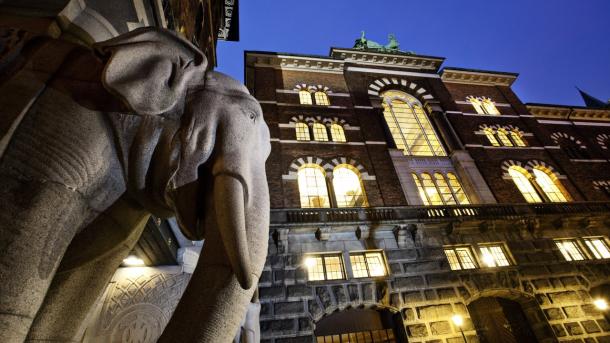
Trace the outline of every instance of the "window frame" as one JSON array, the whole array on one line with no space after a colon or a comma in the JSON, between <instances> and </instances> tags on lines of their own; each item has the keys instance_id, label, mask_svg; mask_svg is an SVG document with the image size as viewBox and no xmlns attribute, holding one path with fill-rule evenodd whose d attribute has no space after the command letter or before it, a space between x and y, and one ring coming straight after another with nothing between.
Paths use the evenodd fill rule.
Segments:
<instances>
[{"instance_id":1,"label":"window frame","mask_svg":"<svg viewBox=\"0 0 610 343\"><path fill-rule=\"evenodd\" d=\"M329 128L331 135L330 135L333 142L342 143L346 143L347 141L344 128L341 124L337 123L331 123ZM334 129L337 128L339 129Z\"/></svg>"},{"instance_id":2,"label":"window frame","mask_svg":"<svg viewBox=\"0 0 610 343\"><path fill-rule=\"evenodd\" d=\"M305 253L303 257L303 264L307 273L307 282L319 282L334 281L347 280L348 278L345 260L344 259L343 252L339 251L334 251L332 252L323 252ZM307 258L322 258L322 271L324 278L322 279L311 280L309 268L306 263ZM326 257L339 257L341 268L341 278L328 279Z\"/></svg>"},{"instance_id":3,"label":"window frame","mask_svg":"<svg viewBox=\"0 0 610 343\"><path fill-rule=\"evenodd\" d=\"M471 245L453 245L451 246L443 246L443 250L447 261L451 270L456 271L473 270L480 269L480 265L473 250ZM461 259L459 254L457 252L458 249L462 249L466 250L471 261L473 266L472 268L465 268L464 263ZM451 259L447 253L448 250L452 251L458 264L461 267L458 269L454 269L452 264Z\"/></svg>"},{"instance_id":4,"label":"window frame","mask_svg":"<svg viewBox=\"0 0 610 343\"><path fill-rule=\"evenodd\" d=\"M299 93L299 101L300 105L313 105L312 92L308 90L302 89L300 89L298 95ZM305 93L309 94L308 95L308 97L305 96ZM310 99L306 101L303 100L306 99Z\"/></svg>"},{"instance_id":5,"label":"window frame","mask_svg":"<svg viewBox=\"0 0 610 343\"><path fill-rule=\"evenodd\" d=\"M300 121L295 123L295 130L296 140L299 141L311 141L311 134L309 125L305 122ZM306 133L307 137L307 139L300 139L300 132L301 131L301 133ZM304 130L300 130L300 129L304 128ZM304 135L305 134L301 135L304 136Z\"/></svg>"},{"instance_id":6,"label":"window frame","mask_svg":"<svg viewBox=\"0 0 610 343\"><path fill-rule=\"evenodd\" d=\"M350 263L351 276L355 279L374 278L384 278L390 276L390 271L389 267L385 253L382 249L376 249L372 250L363 250L349 251L348 255ZM366 254L375 254L378 253L381 257L381 264L384 269L384 274L372 276L370 271L368 259L366 258ZM366 268L367 276L356 276L354 272L354 263L352 263L352 256L364 256L364 263Z\"/></svg>"},{"instance_id":7,"label":"window frame","mask_svg":"<svg viewBox=\"0 0 610 343\"><path fill-rule=\"evenodd\" d=\"M313 122L311 128L313 135L313 141L322 142L330 142L329 138L327 126L324 123L320 122Z\"/></svg>"},{"instance_id":8,"label":"window frame","mask_svg":"<svg viewBox=\"0 0 610 343\"><path fill-rule=\"evenodd\" d=\"M482 263L480 265L486 268L500 268L513 266L517 265L510 251L504 242L487 242L483 243L476 243L479 254L478 253L478 257ZM494 259L495 266L489 266L485 260L484 255L482 248L493 248L495 247L500 249L505 260L507 264L505 265L499 265L497 261L499 260L494 256L493 252L490 253Z\"/></svg>"},{"instance_id":9,"label":"window frame","mask_svg":"<svg viewBox=\"0 0 610 343\"><path fill-rule=\"evenodd\" d=\"M330 106L330 99L328 95L325 91L319 90L315 90L317 91L313 92L313 97L315 101L315 104L319 106ZM322 99L323 99L322 103L319 102L320 98L319 100L318 94L322 94L323 95Z\"/></svg>"},{"instance_id":10,"label":"window frame","mask_svg":"<svg viewBox=\"0 0 610 343\"><path fill-rule=\"evenodd\" d=\"M582 237L582 243L587 249L590 254L590 259L595 260L605 260L610 259L610 246L608 243L608 238L604 236L590 236L588 237ZM598 247L592 246L587 243L594 241L600 241L606 250L607 257L603 257L604 253L600 253ZM601 257L598 257L598 253L599 255Z\"/></svg>"},{"instance_id":11,"label":"window frame","mask_svg":"<svg viewBox=\"0 0 610 343\"><path fill-rule=\"evenodd\" d=\"M464 188L459 179L454 171L445 171L433 170L432 172L426 171L420 172L419 174L414 171L411 172L411 176L417 188L420 199L425 206L451 206L468 205L470 204L470 200L464 189ZM434 195L438 196L440 203L435 203L431 200ZM437 175L441 175L444 186L440 186ZM451 203L448 203L445 198L446 194L451 196ZM450 193L442 192L441 188L447 188ZM434 186L434 192L428 192L429 187L431 191ZM431 179L429 180L422 176L426 175ZM460 201L462 195L465 201ZM450 173L453 177L448 177ZM456 181L457 185L454 184Z\"/></svg>"},{"instance_id":12,"label":"window frame","mask_svg":"<svg viewBox=\"0 0 610 343\"><path fill-rule=\"evenodd\" d=\"M334 198L336 208L356 208L369 207L368 197L366 192L360 171L355 167L350 164L343 163L334 167L332 173L332 179L330 183L332 187L332 191ZM337 187L335 185L336 180L335 176L335 172L340 168L344 168L352 172L358 180L358 184L361 193L360 196L363 201L361 206L340 206L339 203L340 202L339 197L343 198L341 201L342 204L348 202L344 201L349 197L344 194L340 195L337 192Z\"/></svg>"},{"instance_id":13,"label":"window frame","mask_svg":"<svg viewBox=\"0 0 610 343\"><path fill-rule=\"evenodd\" d=\"M563 257L565 262L573 262L586 261L591 259L587 252L587 247L582 245L582 244L578 238L553 238L553 242L555 243L555 246L559 251ZM567 242L572 243L578 253L581 255L582 259L574 259L572 255L569 251L564 248L560 247L559 243L565 243Z\"/></svg>"},{"instance_id":14,"label":"window frame","mask_svg":"<svg viewBox=\"0 0 610 343\"><path fill-rule=\"evenodd\" d=\"M301 166L297 171L297 187L299 191L299 196L300 208L332 208L332 204L326 172L323 167L317 164L309 163ZM326 197L325 202L329 205L323 207L303 206L303 200L304 196L301 192L301 184L299 180L299 174L302 170L309 168L314 169L321 173L325 188L326 192ZM308 203L310 205L312 196L309 192L305 195L308 199ZM313 176L316 177L316 189L320 188L317 182L317 176ZM316 194L317 197L320 197L320 194ZM309 185L306 185L308 189L309 189Z\"/></svg>"}]
</instances>

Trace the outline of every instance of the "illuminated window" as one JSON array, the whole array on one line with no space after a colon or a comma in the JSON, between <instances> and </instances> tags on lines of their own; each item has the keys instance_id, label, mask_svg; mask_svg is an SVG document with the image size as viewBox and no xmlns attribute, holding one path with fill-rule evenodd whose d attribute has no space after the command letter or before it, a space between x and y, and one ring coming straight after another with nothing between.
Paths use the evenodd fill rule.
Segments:
<instances>
[{"instance_id":1,"label":"illuminated window","mask_svg":"<svg viewBox=\"0 0 610 343\"><path fill-rule=\"evenodd\" d=\"M344 164L335 167L333 173L333 187L337 204L337 207L364 207L368 206L368 202L364 192L360 174L357 169L350 165Z\"/></svg>"},{"instance_id":2,"label":"illuminated window","mask_svg":"<svg viewBox=\"0 0 610 343\"><path fill-rule=\"evenodd\" d=\"M555 244L559 249L566 261L576 261L585 260L586 257L579 246L576 240L555 240Z\"/></svg>"},{"instance_id":3,"label":"illuminated window","mask_svg":"<svg viewBox=\"0 0 610 343\"><path fill-rule=\"evenodd\" d=\"M384 117L397 148L403 151L404 155L429 156L447 156L420 102L415 97L403 92L394 90L390 90L382 93L383 99Z\"/></svg>"},{"instance_id":4,"label":"illuminated window","mask_svg":"<svg viewBox=\"0 0 610 343\"><path fill-rule=\"evenodd\" d=\"M505 146L509 147L514 146L508 137L506 130L502 129L498 129L497 132L497 136L502 145Z\"/></svg>"},{"instance_id":5,"label":"illuminated window","mask_svg":"<svg viewBox=\"0 0 610 343\"><path fill-rule=\"evenodd\" d=\"M527 145L520 132L516 131L517 130L513 130L510 132L510 136L515 145L515 146L522 147L527 146Z\"/></svg>"},{"instance_id":6,"label":"illuminated window","mask_svg":"<svg viewBox=\"0 0 610 343\"><path fill-rule=\"evenodd\" d=\"M536 203L543 202L541 198L530 181L531 176L526 170L517 166L512 166L507 170L512 179L515 184L525 199L529 203Z\"/></svg>"},{"instance_id":7,"label":"illuminated window","mask_svg":"<svg viewBox=\"0 0 610 343\"><path fill-rule=\"evenodd\" d=\"M587 247L588 247L595 259L606 259L610 258L610 251L606 242L603 237L595 237L593 238L585 238L583 239Z\"/></svg>"},{"instance_id":8,"label":"illuminated window","mask_svg":"<svg viewBox=\"0 0 610 343\"><path fill-rule=\"evenodd\" d=\"M300 141L309 141L310 137L309 128L307 124L302 122L297 122L296 125L296 139Z\"/></svg>"},{"instance_id":9,"label":"illuminated window","mask_svg":"<svg viewBox=\"0 0 610 343\"><path fill-rule=\"evenodd\" d=\"M340 254L322 254L316 255L310 254L312 255L306 255L304 263L307 269L309 281L332 280L345 279L344 269L342 255Z\"/></svg>"},{"instance_id":10,"label":"illuminated window","mask_svg":"<svg viewBox=\"0 0 610 343\"><path fill-rule=\"evenodd\" d=\"M313 131L313 136L315 141L328 141L328 136L327 132L326 127L324 124L320 123L314 123L312 127Z\"/></svg>"},{"instance_id":11,"label":"illuminated window","mask_svg":"<svg viewBox=\"0 0 610 343\"><path fill-rule=\"evenodd\" d=\"M535 181L544 193L550 202L568 202L567 198L561 190L556 182L560 182L553 176L555 180L552 179L550 175L546 172L541 170L537 168L534 168L533 171L535 177Z\"/></svg>"},{"instance_id":12,"label":"illuminated window","mask_svg":"<svg viewBox=\"0 0 610 343\"><path fill-rule=\"evenodd\" d=\"M326 105L326 106L330 105L328 96L325 92L321 91L316 91L314 94L315 100L317 105Z\"/></svg>"},{"instance_id":13,"label":"illuminated window","mask_svg":"<svg viewBox=\"0 0 610 343\"><path fill-rule=\"evenodd\" d=\"M330 207L325 175L325 171L318 165L309 164L304 166L299 169L297 174L301 206L303 208L326 208Z\"/></svg>"},{"instance_id":14,"label":"illuminated window","mask_svg":"<svg viewBox=\"0 0 610 343\"><path fill-rule=\"evenodd\" d=\"M423 173L419 176L412 172L412 176L418 189L418 192L422 201L425 205L445 205L470 204L456 176L452 173L448 173L446 177L443 174L436 172L433 179L428 173Z\"/></svg>"},{"instance_id":15,"label":"illuminated window","mask_svg":"<svg viewBox=\"0 0 610 343\"><path fill-rule=\"evenodd\" d=\"M470 247L445 247L444 251L448 260L451 270L475 269L477 266L474 259Z\"/></svg>"},{"instance_id":16,"label":"illuminated window","mask_svg":"<svg viewBox=\"0 0 610 343\"><path fill-rule=\"evenodd\" d=\"M498 110L492 100L488 98L484 98L481 100L483 108L486 114L497 115L499 115L500 114Z\"/></svg>"},{"instance_id":17,"label":"illuminated window","mask_svg":"<svg viewBox=\"0 0 610 343\"><path fill-rule=\"evenodd\" d=\"M490 128L483 129L485 134L488 139L493 146L500 146L500 144L496 138L495 135L494 130Z\"/></svg>"},{"instance_id":18,"label":"illuminated window","mask_svg":"<svg viewBox=\"0 0 610 343\"><path fill-rule=\"evenodd\" d=\"M480 245L479 249L481 253L481 259L484 264L488 267L494 267L507 266L511 265L504 248L502 244L491 244L487 245Z\"/></svg>"},{"instance_id":19,"label":"illuminated window","mask_svg":"<svg viewBox=\"0 0 610 343\"><path fill-rule=\"evenodd\" d=\"M384 257L382 252L376 251L377 252L372 252L350 253L350 260L354 278L383 276L387 275L386 265Z\"/></svg>"},{"instance_id":20,"label":"illuminated window","mask_svg":"<svg viewBox=\"0 0 610 343\"><path fill-rule=\"evenodd\" d=\"M485 109L484 111L483 105L480 99L473 97L468 97L467 99L471 104L474 108L477 114L486 114Z\"/></svg>"},{"instance_id":21,"label":"illuminated window","mask_svg":"<svg viewBox=\"0 0 610 343\"><path fill-rule=\"evenodd\" d=\"M300 102L301 104L310 105L312 104L312 99L311 94L309 91L305 90L300 90L299 93Z\"/></svg>"},{"instance_id":22,"label":"illuminated window","mask_svg":"<svg viewBox=\"0 0 610 343\"><path fill-rule=\"evenodd\" d=\"M342 126L338 124L335 123L330 126L332 140L335 142L346 142L346 139L344 130Z\"/></svg>"}]
</instances>

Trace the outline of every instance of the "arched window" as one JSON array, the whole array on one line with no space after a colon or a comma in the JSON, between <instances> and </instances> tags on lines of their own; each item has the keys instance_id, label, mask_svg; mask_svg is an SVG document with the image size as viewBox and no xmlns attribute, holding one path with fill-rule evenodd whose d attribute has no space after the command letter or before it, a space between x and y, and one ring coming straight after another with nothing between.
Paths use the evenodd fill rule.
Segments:
<instances>
[{"instance_id":1,"label":"arched window","mask_svg":"<svg viewBox=\"0 0 610 343\"><path fill-rule=\"evenodd\" d=\"M299 93L300 102L301 104L310 105L312 104L312 99L311 94L309 91L305 90L300 90Z\"/></svg>"},{"instance_id":2,"label":"arched window","mask_svg":"<svg viewBox=\"0 0 610 343\"><path fill-rule=\"evenodd\" d=\"M297 122L295 127L296 135L296 139L299 141L309 141L310 137L309 128L307 124L302 122Z\"/></svg>"},{"instance_id":3,"label":"arched window","mask_svg":"<svg viewBox=\"0 0 610 343\"><path fill-rule=\"evenodd\" d=\"M329 99L327 94L325 92L321 91L316 91L314 94L315 100L317 105L326 105L326 106L330 105Z\"/></svg>"},{"instance_id":4,"label":"arched window","mask_svg":"<svg viewBox=\"0 0 610 343\"><path fill-rule=\"evenodd\" d=\"M538 203L543 201L540 196L536 191L536 190L530 181L531 177L529 173L524 169L520 167L516 166L512 166L507 170L512 179L515 184L525 199L529 203Z\"/></svg>"},{"instance_id":5,"label":"arched window","mask_svg":"<svg viewBox=\"0 0 610 343\"><path fill-rule=\"evenodd\" d=\"M357 169L350 165L342 164L334 168L333 173L333 186L337 207L365 207L369 205L365 194L360 175Z\"/></svg>"},{"instance_id":6,"label":"arched window","mask_svg":"<svg viewBox=\"0 0 610 343\"><path fill-rule=\"evenodd\" d=\"M477 114L486 114L486 113L483 108L483 105L480 99L470 96L471 97L467 97L467 99L471 104L475 110Z\"/></svg>"},{"instance_id":7,"label":"arched window","mask_svg":"<svg viewBox=\"0 0 610 343\"><path fill-rule=\"evenodd\" d=\"M417 187L422 202L426 205L445 205L470 204L456 176L452 173L448 173L446 177L442 173L436 172L433 179L429 173L423 173L419 176L412 172L412 176Z\"/></svg>"},{"instance_id":8,"label":"arched window","mask_svg":"<svg viewBox=\"0 0 610 343\"><path fill-rule=\"evenodd\" d=\"M522 147L527 146L521 134L521 133L516 130L511 130L510 133L510 137L514 143L516 147Z\"/></svg>"},{"instance_id":9,"label":"arched window","mask_svg":"<svg viewBox=\"0 0 610 343\"><path fill-rule=\"evenodd\" d=\"M513 145L513 144L508 137L506 130L502 129L498 129L497 132L497 136L499 140L503 146L512 147Z\"/></svg>"},{"instance_id":10,"label":"arched window","mask_svg":"<svg viewBox=\"0 0 610 343\"><path fill-rule=\"evenodd\" d=\"M314 164L306 164L298 170L297 175L301 206L303 208L326 208L330 207L330 203L327 188L325 173L323 168Z\"/></svg>"},{"instance_id":11,"label":"arched window","mask_svg":"<svg viewBox=\"0 0 610 343\"><path fill-rule=\"evenodd\" d=\"M487 98L483 98L482 101L483 108L487 114L498 115L500 114L497 108L491 99Z\"/></svg>"},{"instance_id":12,"label":"arched window","mask_svg":"<svg viewBox=\"0 0 610 343\"><path fill-rule=\"evenodd\" d=\"M346 139L344 130L342 126L338 124L334 123L330 126L332 140L335 142L346 142Z\"/></svg>"},{"instance_id":13,"label":"arched window","mask_svg":"<svg viewBox=\"0 0 610 343\"><path fill-rule=\"evenodd\" d=\"M494 130L490 128L485 128L484 131L485 134L488 139L492 145L493 146L500 146L500 144L497 139L496 139Z\"/></svg>"},{"instance_id":14,"label":"arched window","mask_svg":"<svg viewBox=\"0 0 610 343\"><path fill-rule=\"evenodd\" d=\"M538 168L534 168L533 171L535 178L537 184L547 197L549 201L554 202L566 202L568 201L564 193L560 189L557 183L558 181L554 175L550 175L545 171Z\"/></svg>"},{"instance_id":15,"label":"arched window","mask_svg":"<svg viewBox=\"0 0 610 343\"><path fill-rule=\"evenodd\" d=\"M313 131L313 136L315 141L328 141L328 136L327 132L326 127L324 124L316 122L317 123L314 123L312 127Z\"/></svg>"},{"instance_id":16,"label":"arched window","mask_svg":"<svg viewBox=\"0 0 610 343\"><path fill-rule=\"evenodd\" d=\"M382 94L383 98L384 117L397 148L403 151L404 155L427 156L447 156L420 102L414 97L406 93L395 90L388 90Z\"/></svg>"}]
</instances>

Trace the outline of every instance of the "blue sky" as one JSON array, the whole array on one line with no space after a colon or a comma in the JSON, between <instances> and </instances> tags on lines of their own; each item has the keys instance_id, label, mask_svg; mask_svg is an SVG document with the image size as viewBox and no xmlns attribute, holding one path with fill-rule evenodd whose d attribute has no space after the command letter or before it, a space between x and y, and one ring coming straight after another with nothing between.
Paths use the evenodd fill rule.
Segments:
<instances>
[{"instance_id":1,"label":"blue sky","mask_svg":"<svg viewBox=\"0 0 610 343\"><path fill-rule=\"evenodd\" d=\"M330 47L352 47L361 30L365 30L367 38L385 44L389 33L394 33L401 45L401 49L413 51L418 54L446 57L445 66L516 72L521 73L513 88L522 101L574 105L582 105L582 101L576 90L575 85L605 101L610 99L610 0L436 0L325 0L296 1L292 0L240 0L240 42L219 42L218 53L220 63L217 69L243 81L243 50L256 50L327 55Z\"/></svg>"}]
</instances>

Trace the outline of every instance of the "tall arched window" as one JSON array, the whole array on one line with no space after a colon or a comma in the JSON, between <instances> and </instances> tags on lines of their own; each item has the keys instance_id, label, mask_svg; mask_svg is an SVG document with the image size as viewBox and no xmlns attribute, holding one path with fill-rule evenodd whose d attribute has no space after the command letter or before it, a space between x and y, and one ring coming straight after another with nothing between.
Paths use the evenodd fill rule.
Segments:
<instances>
[{"instance_id":1,"label":"tall arched window","mask_svg":"<svg viewBox=\"0 0 610 343\"><path fill-rule=\"evenodd\" d=\"M487 114L498 115L500 114L497 108L491 99L487 98L483 98L482 100L482 104L484 109Z\"/></svg>"},{"instance_id":2,"label":"tall arched window","mask_svg":"<svg viewBox=\"0 0 610 343\"><path fill-rule=\"evenodd\" d=\"M368 203L360 175L357 169L350 165L342 164L334 168L333 173L333 186L337 207L364 207L368 206Z\"/></svg>"},{"instance_id":3,"label":"tall arched window","mask_svg":"<svg viewBox=\"0 0 610 343\"><path fill-rule=\"evenodd\" d=\"M451 173L447 173L447 177L449 181L449 184L456 199L458 204L469 204L469 201L459 181L455 175L455 174Z\"/></svg>"},{"instance_id":4,"label":"tall arched window","mask_svg":"<svg viewBox=\"0 0 610 343\"><path fill-rule=\"evenodd\" d=\"M568 200L564 193L561 190L556 182L559 182L554 175L550 175L545 171L538 168L534 168L533 171L535 178L536 182L540 188L544 193L550 202L567 202Z\"/></svg>"},{"instance_id":5,"label":"tall arched window","mask_svg":"<svg viewBox=\"0 0 610 343\"><path fill-rule=\"evenodd\" d=\"M498 129L497 132L497 136L499 140L502 144L503 146L512 147L513 145L509 138L508 137L506 130L502 129Z\"/></svg>"},{"instance_id":6,"label":"tall arched window","mask_svg":"<svg viewBox=\"0 0 610 343\"><path fill-rule=\"evenodd\" d=\"M403 151L404 155L427 156L447 156L420 102L414 97L401 91L393 90L388 90L382 94L384 111L384 117L397 148Z\"/></svg>"},{"instance_id":7,"label":"tall arched window","mask_svg":"<svg viewBox=\"0 0 610 343\"><path fill-rule=\"evenodd\" d=\"M517 147L522 147L527 146L521 134L521 133L516 130L512 130L511 132L510 130L510 136L512 140Z\"/></svg>"},{"instance_id":8,"label":"tall arched window","mask_svg":"<svg viewBox=\"0 0 610 343\"><path fill-rule=\"evenodd\" d=\"M344 130L342 126L338 124L334 123L332 124L331 124L330 128L332 139L335 142L346 142L346 139Z\"/></svg>"},{"instance_id":9,"label":"tall arched window","mask_svg":"<svg viewBox=\"0 0 610 343\"><path fill-rule=\"evenodd\" d=\"M512 179L515 184L525 199L529 203L538 203L543 201L540 196L536 191L536 190L530 181L531 175L524 169L520 167L516 166L512 166L507 170Z\"/></svg>"},{"instance_id":10,"label":"tall arched window","mask_svg":"<svg viewBox=\"0 0 610 343\"><path fill-rule=\"evenodd\" d=\"M471 97L467 97L467 99L471 104L475 110L477 114L486 114L485 110L483 109L483 105L480 99L475 97L469 96Z\"/></svg>"},{"instance_id":11,"label":"tall arched window","mask_svg":"<svg viewBox=\"0 0 610 343\"><path fill-rule=\"evenodd\" d=\"M326 106L330 105L329 99L327 94L325 92L321 91L317 91L314 93L314 97L317 105L326 105Z\"/></svg>"},{"instance_id":12,"label":"tall arched window","mask_svg":"<svg viewBox=\"0 0 610 343\"><path fill-rule=\"evenodd\" d=\"M494 130L490 128L485 128L484 131L485 134L488 139L492 145L493 146L500 146L500 144L497 139L496 139Z\"/></svg>"},{"instance_id":13,"label":"tall arched window","mask_svg":"<svg viewBox=\"0 0 610 343\"><path fill-rule=\"evenodd\" d=\"M328 141L328 136L327 132L326 127L324 124L316 122L317 123L314 123L312 127L313 131L313 136L315 141Z\"/></svg>"},{"instance_id":14,"label":"tall arched window","mask_svg":"<svg viewBox=\"0 0 610 343\"><path fill-rule=\"evenodd\" d=\"M300 90L299 93L300 102L301 104L310 105L312 104L312 99L311 94L309 91L305 90Z\"/></svg>"},{"instance_id":15,"label":"tall arched window","mask_svg":"<svg viewBox=\"0 0 610 343\"><path fill-rule=\"evenodd\" d=\"M309 141L310 137L309 128L307 124L302 122L297 122L295 126L296 135L296 139L300 141Z\"/></svg>"},{"instance_id":16,"label":"tall arched window","mask_svg":"<svg viewBox=\"0 0 610 343\"><path fill-rule=\"evenodd\" d=\"M455 174L448 172L446 176L436 171L433 178L429 173L423 173L419 175L412 173L413 179L418 189L419 194L422 201L425 205L445 205L470 204Z\"/></svg>"},{"instance_id":17,"label":"tall arched window","mask_svg":"<svg viewBox=\"0 0 610 343\"><path fill-rule=\"evenodd\" d=\"M326 208L330 207L330 203L328 193L326 181L325 172L323 168L314 164L306 164L299 169L297 173L301 207L304 208Z\"/></svg>"}]
</instances>

